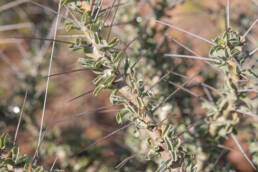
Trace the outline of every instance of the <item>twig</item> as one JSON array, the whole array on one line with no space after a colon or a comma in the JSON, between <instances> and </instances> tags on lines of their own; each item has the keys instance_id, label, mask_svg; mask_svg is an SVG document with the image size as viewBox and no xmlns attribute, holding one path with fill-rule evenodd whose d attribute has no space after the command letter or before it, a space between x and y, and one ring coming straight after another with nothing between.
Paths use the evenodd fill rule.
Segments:
<instances>
[{"instance_id":1,"label":"twig","mask_svg":"<svg viewBox=\"0 0 258 172\"><path fill-rule=\"evenodd\" d=\"M185 30L177 27L171 24L167 23L163 21L155 20L156 22L164 25L169 26L169 27L182 32L187 33L187 34L192 36L196 38L204 41L214 46L215 46L215 43L212 42L207 39L195 34Z\"/></svg>"},{"instance_id":2,"label":"twig","mask_svg":"<svg viewBox=\"0 0 258 172\"><path fill-rule=\"evenodd\" d=\"M232 148L222 145L223 144L219 144L215 146L217 146L217 147L230 151L234 152L238 152L239 151Z\"/></svg>"},{"instance_id":3,"label":"twig","mask_svg":"<svg viewBox=\"0 0 258 172\"><path fill-rule=\"evenodd\" d=\"M120 6L127 6L130 4L128 3L119 3L121 4L113 5L112 7L112 5L108 7L101 10L100 9L100 13L102 13L115 7Z\"/></svg>"},{"instance_id":4,"label":"twig","mask_svg":"<svg viewBox=\"0 0 258 172\"><path fill-rule=\"evenodd\" d=\"M211 169L214 169L222 157L227 151L226 150L222 150L222 151L219 155Z\"/></svg>"},{"instance_id":5,"label":"twig","mask_svg":"<svg viewBox=\"0 0 258 172\"><path fill-rule=\"evenodd\" d=\"M230 27L230 0L227 0L226 5L226 29L227 31Z\"/></svg>"},{"instance_id":6,"label":"twig","mask_svg":"<svg viewBox=\"0 0 258 172\"><path fill-rule=\"evenodd\" d=\"M17 37L10 36L12 37L5 37L9 39L15 39L13 40L18 39L23 39L27 40L25 39L32 40L36 40L49 41L58 43L71 44L75 44L72 42L62 40L52 39L45 38L33 37L23 37L15 36Z\"/></svg>"},{"instance_id":7,"label":"twig","mask_svg":"<svg viewBox=\"0 0 258 172\"><path fill-rule=\"evenodd\" d=\"M165 103L174 95L182 88L178 88L174 91L161 102L156 106L152 112L154 113L157 109L158 109ZM189 83L194 77L192 77L192 78L183 83L182 86L183 86Z\"/></svg>"},{"instance_id":8,"label":"twig","mask_svg":"<svg viewBox=\"0 0 258 172\"><path fill-rule=\"evenodd\" d=\"M38 143L34 156L33 160L35 160L35 159L38 155L39 148L41 141L43 126L45 113L47 97L49 83L50 81L50 77L47 78L45 93L44 101L43 106L42 117L41 115L40 129L39 134ZM54 33L54 41L56 38L57 28L58 26L60 10L61 10L61 0L59 0L58 10L58 14L57 14L55 26ZM49 65L48 72L48 77L51 73L51 69L53 58L55 46L55 40L52 45L52 49L51 52Z\"/></svg>"},{"instance_id":9,"label":"twig","mask_svg":"<svg viewBox=\"0 0 258 172\"><path fill-rule=\"evenodd\" d=\"M215 104L214 100L211 94L208 89L204 86L202 85L205 93L207 96L209 100L209 101L213 103L214 106Z\"/></svg>"},{"instance_id":10,"label":"twig","mask_svg":"<svg viewBox=\"0 0 258 172\"><path fill-rule=\"evenodd\" d=\"M100 11L101 11L103 3L104 0L101 0L100 5L100 7L99 7L97 12L94 18L94 20L95 22L98 16Z\"/></svg>"},{"instance_id":11,"label":"twig","mask_svg":"<svg viewBox=\"0 0 258 172\"><path fill-rule=\"evenodd\" d=\"M182 47L196 56L201 56L199 54L191 49L185 45L181 43L175 39L171 37L170 37L175 43Z\"/></svg>"},{"instance_id":12,"label":"twig","mask_svg":"<svg viewBox=\"0 0 258 172\"><path fill-rule=\"evenodd\" d=\"M244 150L239 142L234 134L231 133L231 136L238 147L240 151L243 155L245 158L249 163L252 167L252 168L256 170L256 168L252 161L251 161L247 155L244 151Z\"/></svg>"},{"instance_id":13,"label":"twig","mask_svg":"<svg viewBox=\"0 0 258 172\"><path fill-rule=\"evenodd\" d=\"M186 55L172 54L166 54L163 56L170 57L180 57L192 59L202 60L206 61L219 62L219 60L209 58L200 56L194 56Z\"/></svg>"},{"instance_id":14,"label":"twig","mask_svg":"<svg viewBox=\"0 0 258 172\"><path fill-rule=\"evenodd\" d=\"M95 9L98 3L97 1L95 5L95 0L92 0L92 2L91 2L92 4L91 4L91 9L90 9L91 10L91 16L93 16ZM97 0L98 1L98 0Z\"/></svg>"},{"instance_id":15,"label":"twig","mask_svg":"<svg viewBox=\"0 0 258 172\"><path fill-rule=\"evenodd\" d=\"M153 54L157 54L166 40L166 37L169 30L167 29L164 34L161 40L156 46L153 52Z\"/></svg>"},{"instance_id":16,"label":"twig","mask_svg":"<svg viewBox=\"0 0 258 172\"><path fill-rule=\"evenodd\" d=\"M19 118L16 130L14 138L13 146L14 145L16 144L16 141L17 137L21 122L22 118L25 105L27 99L28 91L29 90L26 90L25 95L22 106Z\"/></svg>"},{"instance_id":17,"label":"twig","mask_svg":"<svg viewBox=\"0 0 258 172\"><path fill-rule=\"evenodd\" d=\"M88 91L83 93L80 95L73 98L68 101L69 102L71 102L77 99L86 95L92 94L91 93L95 90L93 89L92 89Z\"/></svg>"},{"instance_id":18,"label":"twig","mask_svg":"<svg viewBox=\"0 0 258 172\"><path fill-rule=\"evenodd\" d=\"M66 72L52 74L48 76L44 76L44 78L56 76L67 74L77 72L89 70L89 69L82 68L80 69L76 69L68 71L64 71Z\"/></svg>"},{"instance_id":19,"label":"twig","mask_svg":"<svg viewBox=\"0 0 258 172\"><path fill-rule=\"evenodd\" d=\"M248 29L244 34L242 38L244 39L251 30L255 25L258 21L258 18L257 18Z\"/></svg>"},{"instance_id":20,"label":"twig","mask_svg":"<svg viewBox=\"0 0 258 172\"><path fill-rule=\"evenodd\" d=\"M258 90L252 89L240 89L242 90L238 90L238 92L251 92L258 93Z\"/></svg>"},{"instance_id":21,"label":"twig","mask_svg":"<svg viewBox=\"0 0 258 172\"><path fill-rule=\"evenodd\" d=\"M131 126L133 123L131 122L126 125L116 130L101 138L97 140L93 143L88 146L86 146L88 147L78 153L77 152L74 156L78 155L86 151L91 147L101 142L102 142L108 138L127 128Z\"/></svg>"},{"instance_id":22,"label":"twig","mask_svg":"<svg viewBox=\"0 0 258 172\"><path fill-rule=\"evenodd\" d=\"M73 35L57 35L57 37L64 38L80 38L86 36L83 34L75 34Z\"/></svg>"},{"instance_id":23,"label":"twig","mask_svg":"<svg viewBox=\"0 0 258 172\"><path fill-rule=\"evenodd\" d=\"M55 123L58 123L63 122L72 118L75 118L87 115L96 113L97 112L110 112L119 111L117 110L105 110L107 109L114 106L115 105L110 105L108 106L103 106L93 110L91 110L84 112L79 113L72 115L71 115L68 117L64 118L60 120L56 120Z\"/></svg>"},{"instance_id":24,"label":"twig","mask_svg":"<svg viewBox=\"0 0 258 172\"><path fill-rule=\"evenodd\" d=\"M31 28L32 26L32 24L30 23L20 23L18 24L12 24L8 25L0 26L0 32L14 30L24 28Z\"/></svg>"},{"instance_id":25,"label":"twig","mask_svg":"<svg viewBox=\"0 0 258 172\"><path fill-rule=\"evenodd\" d=\"M256 48L248 54L251 56L257 52L258 50L258 48Z\"/></svg>"},{"instance_id":26,"label":"twig","mask_svg":"<svg viewBox=\"0 0 258 172\"><path fill-rule=\"evenodd\" d=\"M105 12L104 23L103 22L104 26L107 21L109 16L110 16L112 9L113 8L115 7L116 0L113 0L113 2L110 8Z\"/></svg>"},{"instance_id":27,"label":"twig","mask_svg":"<svg viewBox=\"0 0 258 172\"><path fill-rule=\"evenodd\" d=\"M165 74L155 83L146 91L148 92L150 91L159 83L166 77L173 72L171 71L173 70L170 71Z\"/></svg>"},{"instance_id":28,"label":"twig","mask_svg":"<svg viewBox=\"0 0 258 172\"><path fill-rule=\"evenodd\" d=\"M135 153L137 154L134 154L126 158L117 165L114 167L119 170L120 169L130 160L133 159L138 156L142 154ZM142 155L144 155L143 153Z\"/></svg>"},{"instance_id":29,"label":"twig","mask_svg":"<svg viewBox=\"0 0 258 172\"><path fill-rule=\"evenodd\" d=\"M52 172L56 163L58 157L56 157L50 169L50 172Z\"/></svg>"},{"instance_id":30,"label":"twig","mask_svg":"<svg viewBox=\"0 0 258 172\"><path fill-rule=\"evenodd\" d=\"M192 80L201 84L201 85L210 89L218 94L219 94L219 90L218 90L215 88L203 82L200 82L195 79ZM189 79L191 78L185 75L181 74L180 74L176 72L172 71L171 73L177 76L179 76L185 79Z\"/></svg>"},{"instance_id":31,"label":"twig","mask_svg":"<svg viewBox=\"0 0 258 172\"><path fill-rule=\"evenodd\" d=\"M175 39L171 37L172 40L177 44L182 47L196 56L202 56L200 55L196 52L191 49L185 45L181 43ZM212 68L217 71L220 71L216 68L211 64L209 64L211 63L207 61L203 61L210 66Z\"/></svg>"},{"instance_id":32,"label":"twig","mask_svg":"<svg viewBox=\"0 0 258 172\"><path fill-rule=\"evenodd\" d=\"M109 41L111 33L112 27L113 24L118 10L119 6L118 5L115 11L114 15L111 22L111 26L109 32L108 31L107 41ZM120 4L120 1L122 0L118 0L118 4Z\"/></svg>"},{"instance_id":33,"label":"twig","mask_svg":"<svg viewBox=\"0 0 258 172\"><path fill-rule=\"evenodd\" d=\"M39 7L41 7L41 8L51 12L55 14L58 14L58 12L47 6L41 4L32 0L29 0L29 2Z\"/></svg>"},{"instance_id":34,"label":"twig","mask_svg":"<svg viewBox=\"0 0 258 172\"><path fill-rule=\"evenodd\" d=\"M246 115L250 116L254 118L258 118L258 115L254 114L255 113L245 112L241 110L235 110L236 112Z\"/></svg>"},{"instance_id":35,"label":"twig","mask_svg":"<svg viewBox=\"0 0 258 172\"><path fill-rule=\"evenodd\" d=\"M193 96L197 98L206 102L210 103L208 100L200 96L186 88L185 88L182 86L175 83L171 81L165 80L164 78L164 80L170 84L175 86L183 90Z\"/></svg>"},{"instance_id":36,"label":"twig","mask_svg":"<svg viewBox=\"0 0 258 172\"><path fill-rule=\"evenodd\" d=\"M0 12L2 12L11 8L15 7L19 5L30 1L31 0L15 0L17 1L10 2L0 7Z\"/></svg>"}]
</instances>

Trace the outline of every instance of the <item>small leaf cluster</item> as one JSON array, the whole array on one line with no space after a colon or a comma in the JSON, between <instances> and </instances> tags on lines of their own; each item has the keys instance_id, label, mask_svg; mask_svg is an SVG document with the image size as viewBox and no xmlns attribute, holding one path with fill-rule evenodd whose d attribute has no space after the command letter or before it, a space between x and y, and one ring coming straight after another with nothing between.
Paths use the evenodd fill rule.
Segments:
<instances>
[{"instance_id":1,"label":"small leaf cluster","mask_svg":"<svg viewBox=\"0 0 258 172\"><path fill-rule=\"evenodd\" d=\"M115 37L110 40L109 42L107 36L100 34L105 31L103 27L104 23L102 14L96 17L91 13L93 12L83 10L79 5L74 9L81 18L81 22L77 23L67 22L66 24L68 31L77 30L81 31L84 36L76 40L76 44L71 47L74 50L83 50L85 57L79 59L79 63L86 68L90 70L97 75L93 82L96 87L93 93L94 95L98 95L102 90L107 89L111 90L110 100L112 104L118 104L124 106L117 115L116 118L118 123L121 124L130 121L136 129L148 136L149 150L147 154L148 159L152 159L158 156L167 155L160 159L170 162L167 168L176 168L183 167L186 169L193 169L192 160L193 156L188 156L181 144L181 142L175 131L174 131L169 124L165 129L163 136L160 133L158 128L161 127L155 120L151 110L148 106L148 101L151 93L145 89L143 80L139 78L135 71L134 64L126 55L124 51L120 50L119 39Z\"/></svg>"},{"instance_id":2,"label":"small leaf cluster","mask_svg":"<svg viewBox=\"0 0 258 172\"><path fill-rule=\"evenodd\" d=\"M245 45L245 40L236 32L230 29L221 36L215 39L215 46L211 48L210 53L210 57L218 60L219 62L212 63L215 67L223 71L224 75L224 84L220 89L220 93L219 97L216 102L215 105L207 102L203 102L203 107L207 109L209 128L209 133L217 138L221 137L225 137L229 134L235 131L234 128L240 121L240 114L236 111L240 110L244 110L246 112L250 112L251 107L250 100L246 93L242 93L239 91L248 88L246 83L242 84L241 85L240 81L252 76L247 74L254 73L249 69L244 69L244 65L246 58L243 53L243 48Z\"/></svg>"},{"instance_id":3,"label":"small leaf cluster","mask_svg":"<svg viewBox=\"0 0 258 172\"><path fill-rule=\"evenodd\" d=\"M28 155L19 155L19 149L17 146L13 145L13 143L8 140L8 135L6 134L2 134L0 140L0 171L2 172L11 171L22 170L30 172L43 172L48 170L44 170L43 167L38 166L34 166L32 163L32 161Z\"/></svg>"},{"instance_id":4,"label":"small leaf cluster","mask_svg":"<svg viewBox=\"0 0 258 172\"><path fill-rule=\"evenodd\" d=\"M165 60L162 59L163 63L159 63L161 52L159 51L168 48L162 45L166 42L166 37L159 45L155 42L154 37L159 31L155 25L148 27L148 22L135 24L140 36L136 40L140 40L138 46L134 52L128 56L125 50L121 48L120 40L116 37L108 41L112 31L105 28L105 17L100 13L97 17L95 11L85 10L79 2L77 3L70 3L77 15L81 18L80 23L72 21L66 22L67 30L70 31L75 30L83 33L82 37L77 39L75 44L70 47L74 50L83 50L85 57L79 59L79 62L86 68L91 70L96 76L93 82L96 87L93 94L98 95L102 90L107 89L111 90L110 103L118 105L122 105L122 109L117 113L116 119L119 124L130 122L139 134L138 138L142 144L146 144L144 152L148 160L153 160L157 163L159 167L158 171L163 171L167 169L177 169L181 167L187 171L196 171L196 161L194 161L198 155L193 156L193 152L203 151L210 157L215 149L207 150L200 145L194 143L193 147L199 150L193 151L186 150L191 146L184 143L187 139L179 137L177 129L179 125L173 125L169 123L159 122L155 117L160 116L151 111L155 108L151 104L152 93L145 89L146 82L143 82L142 76L138 72L144 69L136 69L132 59L144 56L147 62L155 62L155 67L154 74L158 70L166 68ZM200 142L207 142L215 144L220 143L221 138L225 139L228 135L237 131L236 127L240 122L240 115L239 111L251 112L252 107L247 93L240 91L248 88L246 82L238 82L250 78L258 78L252 70L244 67L244 65L248 57L243 51L246 41L238 33L228 28L226 32L214 40L214 45L210 51L210 57L217 60L211 63L215 68L223 72L224 76L223 83L214 102L207 101L203 102L203 106L207 111L207 115L204 121L197 127L196 133L188 137L194 142L198 137L205 135L210 137L204 138ZM165 16L164 9L168 1L158 1L158 5L152 8L157 18ZM165 31L169 28L165 28L161 31ZM98 4L95 10L98 11ZM204 130L198 130L199 127Z\"/></svg>"}]
</instances>

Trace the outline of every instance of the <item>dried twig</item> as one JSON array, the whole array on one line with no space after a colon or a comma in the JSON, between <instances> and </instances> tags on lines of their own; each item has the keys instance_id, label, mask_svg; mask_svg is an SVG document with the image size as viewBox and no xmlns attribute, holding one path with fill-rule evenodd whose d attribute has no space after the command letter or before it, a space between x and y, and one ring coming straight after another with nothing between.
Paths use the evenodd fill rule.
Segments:
<instances>
[{"instance_id":1,"label":"dried twig","mask_svg":"<svg viewBox=\"0 0 258 172\"><path fill-rule=\"evenodd\" d=\"M192 36L196 38L204 41L214 46L215 44L207 39L195 34L180 28L173 25L165 22L163 21L155 20L156 22L164 25L169 26L169 27L182 32L187 33L187 34Z\"/></svg>"},{"instance_id":2,"label":"dried twig","mask_svg":"<svg viewBox=\"0 0 258 172\"><path fill-rule=\"evenodd\" d=\"M166 54L163 56L170 57L179 57L193 59L201 60L215 62L220 62L218 60L205 57L199 56L194 56L186 55L172 54Z\"/></svg>"},{"instance_id":3,"label":"dried twig","mask_svg":"<svg viewBox=\"0 0 258 172\"><path fill-rule=\"evenodd\" d=\"M89 70L89 69L82 68L80 69L74 69L72 70L59 73L52 74L48 76L44 76L44 78L56 76L67 74L74 73L75 72L79 72Z\"/></svg>"},{"instance_id":4,"label":"dried twig","mask_svg":"<svg viewBox=\"0 0 258 172\"><path fill-rule=\"evenodd\" d=\"M25 95L23 102L23 103L20 114L17 126L14 138L13 146L14 144L15 146L16 142L17 137L21 122L22 118L25 105L27 99L28 91L29 90L26 90Z\"/></svg>"},{"instance_id":5,"label":"dried twig","mask_svg":"<svg viewBox=\"0 0 258 172\"><path fill-rule=\"evenodd\" d=\"M0 7L0 13L11 8L15 7L24 3L26 3L30 1L31 0L15 0L17 1L10 2Z\"/></svg>"},{"instance_id":6,"label":"dried twig","mask_svg":"<svg viewBox=\"0 0 258 172\"><path fill-rule=\"evenodd\" d=\"M245 33L244 33L242 38L244 39L252 29L258 21L258 17L251 25Z\"/></svg>"},{"instance_id":7,"label":"dried twig","mask_svg":"<svg viewBox=\"0 0 258 172\"><path fill-rule=\"evenodd\" d=\"M38 157L38 153L41 141L43 127L45 114L46 105L48 90L49 83L50 81L50 77L48 77L47 78L46 87L45 91L45 95L44 100L42 114L41 118L39 134L38 143L34 156L33 160L35 160L36 157ZM51 69L53 58L55 46L55 40L52 45L52 49L51 52L49 65L48 70L48 76L51 74ZM56 38L57 29L59 20L59 15L61 8L61 0L59 0L58 11L58 13L56 19L54 35L54 41Z\"/></svg>"},{"instance_id":8,"label":"dried twig","mask_svg":"<svg viewBox=\"0 0 258 172\"><path fill-rule=\"evenodd\" d=\"M75 156L81 154L86 151L93 146L101 142L102 142L108 138L127 128L131 126L133 123L131 122L126 125L116 130L101 138L97 140L93 143L88 146L86 146L88 147L78 153L72 156Z\"/></svg>"},{"instance_id":9,"label":"dried twig","mask_svg":"<svg viewBox=\"0 0 258 172\"><path fill-rule=\"evenodd\" d=\"M226 5L226 29L227 31L230 27L230 0L227 0Z\"/></svg>"},{"instance_id":10,"label":"dried twig","mask_svg":"<svg viewBox=\"0 0 258 172\"><path fill-rule=\"evenodd\" d=\"M13 30L25 28L31 28L32 26L32 24L27 22L27 23L12 24L8 25L0 26L0 32L8 31Z\"/></svg>"},{"instance_id":11,"label":"dried twig","mask_svg":"<svg viewBox=\"0 0 258 172\"><path fill-rule=\"evenodd\" d=\"M244 150L239 142L236 137L232 132L231 135L231 136L234 141L238 147L240 151L248 162L252 167L252 168L256 170L256 168L252 161L250 160L248 156L244 151Z\"/></svg>"},{"instance_id":12,"label":"dried twig","mask_svg":"<svg viewBox=\"0 0 258 172\"><path fill-rule=\"evenodd\" d=\"M80 95L73 98L68 101L69 102L71 102L77 99L86 95L92 94L91 93L95 90L93 89L90 90L85 92L81 94Z\"/></svg>"}]
</instances>

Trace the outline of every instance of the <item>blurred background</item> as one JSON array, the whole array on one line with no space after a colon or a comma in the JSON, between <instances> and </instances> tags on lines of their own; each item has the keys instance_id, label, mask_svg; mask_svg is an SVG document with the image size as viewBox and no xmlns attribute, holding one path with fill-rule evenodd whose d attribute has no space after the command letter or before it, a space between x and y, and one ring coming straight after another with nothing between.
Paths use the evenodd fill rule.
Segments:
<instances>
[{"instance_id":1,"label":"blurred background","mask_svg":"<svg viewBox=\"0 0 258 172\"><path fill-rule=\"evenodd\" d=\"M105 91L95 98L90 91L95 88L92 82L95 76L92 72L83 69L77 61L78 57L85 57L81 51L72 52L69 48L71 43L75 41L79 33L66 33L64 23L64 18L61 17L58 27L56 44L49 88L44 125L45 137L40 149L40 164L48 170L56 159L55 168L67 171L113 171L116 165L132 154L133 143L138 141L130 135L130 129L122 130L106 139L102 138L121 127L117 123L115 117L118 107L110 106L109 97L109 91ZM15 0L1 0L0 5L0 133L8 133L11 139L13 139L26 90L28 94L17 142L20 148L20 153L33 156L36 147L43 102L54 28L58 1L52 0ZM138 32L146 35L136 41L128 49L128 54L134 57L143 56L139 63L139 69L146 78L147 83L152 83L167 70L173 68L179 73L189 76L199 73L196 79L200 82L205 82L215 87L221 75L202 61L179 59L165 60L159 56L168 52L180 54L190 54L185 49L177 45L172 39L176 39L202 56L208 57L210 45L176 30L170 30L161 25L152 22L153 17L167 21L176 26L211 40L223 33L225 26L225 0L204 1L200 0L170 1L171 7L161 5L159 0L121 1L112 34L121 38L124 46L133 40ZM239 0L231 0L230 17L232 28L243 34L258 17L258 2L254 0L243 1ZM180 122L184 122L184 117L195 118L190 113L202 116L206 113L201 107L199 100L191 97L182 91L174 97L176 103L168 102L167 108L173 108L173 113L178 117ZM243 172L253 171L240 152L231 152L222 157L221 164L229 162L235 170ZM146 171L154 168L155 164L140 157L129 161L120 171ZM245 51L249 52L258 47L258 24L247 37L250 46L245 47ZM248 153L248 141L249 135L243 131L239 131L244 133L238 138ZM193 84L188 88L199 95L204 97L203 89ZM100 141L85 152L74 157L70 157L96 141ZM258 53L248 63L257 69ZM224 144L237 149L232 140L228 139ZM113 1L104 1L104 8L111 6ZM162 13L153 13L153 7L161 9ZM66 16L66 10L63 6L61 10L62 16ZM174 77L175 81L181 82L182 78ZM256 97L255 93L250 93L250 97ZM166 88L162 94L168 94Z\"/></svg>"}]
</instances>

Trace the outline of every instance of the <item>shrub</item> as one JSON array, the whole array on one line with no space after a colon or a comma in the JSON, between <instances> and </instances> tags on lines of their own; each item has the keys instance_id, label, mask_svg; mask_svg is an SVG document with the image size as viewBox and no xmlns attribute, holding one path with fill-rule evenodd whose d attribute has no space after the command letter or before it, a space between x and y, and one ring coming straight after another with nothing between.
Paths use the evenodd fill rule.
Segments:
<instances>
[{"instance_id":1,"label":"shrub","mask_svg":"<svg viewBox=\"0 0 258 172\"><path fill-rule=\"evenodd\" d=\"M91 92L96 96L101 94L103 90L110 90L110 102L115 106L121 107L116 116L116 120L119 125L124 125L116 132L126 129L125 142L133 153L115 167L120 170L130 160L134 158L142 162L146 159L151 165L147 164L144 170L169 171L228 171L233 168L230 163L223 162L222 167L217 167L220 159L227 151L232 151L232 148L227 147L223 144L230 137L253 169L257 169L257 153L255 140L258 132L252 132L249 142L249 149L251 156L250 158L241 145L236 136L240 130L252 131L257 128L257 116L254 112L257 108L256 97L252 97L252 92L256 93L257 75L252 67L247 66L251 58L258 50L246 51L249 43L245 38L257 21L242 35L235 31L230 26L229 1L227 1L226 12L226 28L224 32L212 41L204 38L163 21L165 17L170 18L166 11L171 10L177 5L179 1L159 0L154 5L149 1L147 1L153 16L145 21L141 16L140 12L135 10L137 1L129 2L135 5L125 8L118 12L120 1L115 1L110 9L102 9L103 1L89 1L63 0L61 4L68 12L64 24L67 32L81 34L70 47L74 51L83 51L83 57L78 58L78 62L86 69L95 74L93 82L95 89ZM178 73L178 67L173 70L169 64L173 64L171 57L189 58L203 61L218 72L220 77L207 76L206 80L211 80L218 83L215 88L203 82L200 83L207 96L200 96L187 87L195 80L196 75L189 77ZM170 51L168 34L170 29L174 29L206 42L212 46L209 52L209 57L204 57L172 38L172 40L195 55L175 54L167 53ZM204 117L202 113L196 115L190 114L198 107L189 107L187 113L179 117L172 115L192 101L189 95L197 99L205 112ZM119 23L128 22L129 26L125 27L125 33L116 33L112 30L116 16ZM72 158L88 153L88 149L78 152L74 152ZM179 99L171 99L181 90L190 95L181 94ZM88 165L88 161L82 160L77 164L83 164L81 169ZM129 37L134 39L123 47L123 43ZM37 150L38 152L42 137L40 133ZM162 34L161 43L155 40ZM9 152L17 148L10 148L5 152ZM183 79L187 79L183 84L179 84ZM134 169L134 165L130 164L129 168ZM178 107L174 107L175 103L179 103ZM111 24L106 24L109 18ZM42 133L42 124L39 132ZM2 135L4 140L7 135ZM94 145L103 140L98 140ZM115 9L111 18L112 10ZM156 76L157 80L151 79ZM95 2L95 5L90 4Z\"/></svg>"}]
</instances>

